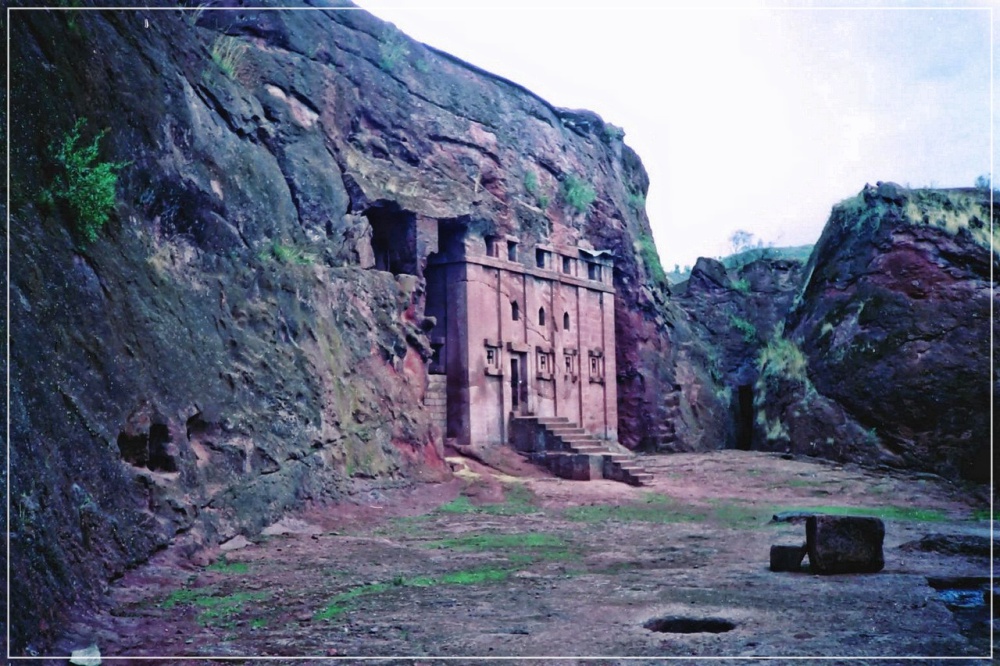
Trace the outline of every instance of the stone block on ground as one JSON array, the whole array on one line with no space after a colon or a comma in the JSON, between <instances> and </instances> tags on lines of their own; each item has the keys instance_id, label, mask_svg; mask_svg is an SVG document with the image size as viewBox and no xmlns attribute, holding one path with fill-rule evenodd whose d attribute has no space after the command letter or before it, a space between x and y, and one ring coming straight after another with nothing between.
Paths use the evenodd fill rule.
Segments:
<instances>
[{"instance_id":1,"label":"stone block on ground","mask_svg":"<svg viewBox=\"0 0 1000 666\"><path fill-rule=\"evenodd\" d=\"M802 563L807 551L807 546L804 544L800 546L776 545L772 545L770 551L770 570L775 572L788 571L801 571Z\"/></svg>"},{"instance_id":2,"label":"stone block on ground","mask_svg":"<svg viewBox=\"0 0 1000 666\"><path fill-rule=\"evenodd\" d=\"M883 545L885 530L884 524L880 519L871 517L814 515L806 519L807 548L810 561L810 568L814 573L825 574L858 573L874 573L882 570L884 566Z\"/></svg>"}]
</instances>

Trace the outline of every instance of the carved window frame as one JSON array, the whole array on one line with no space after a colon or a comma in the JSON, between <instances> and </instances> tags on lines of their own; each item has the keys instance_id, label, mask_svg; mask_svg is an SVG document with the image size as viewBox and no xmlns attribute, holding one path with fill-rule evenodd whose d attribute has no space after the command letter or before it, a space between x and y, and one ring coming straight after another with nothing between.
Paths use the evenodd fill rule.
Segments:
<instances>
[{"instance_id":1,"label":"carved window frame","mask_svg":"<svg viewBox=\"0 0 1000 666\"><path fill-rule=\"evenodd\" d=\"M563 353L563 373L564 379L577 383L579 376L579 356L577 350L573 348L564 348Z\"/></svg>"},{"instance_id":2,"label":"carved window frame","mask_svg":"<svg viewBox=\"0 0 1000 666\"><path fill-rule=\"evenodd\" d=\"M594 262L587 262L587 267L588 279L597 282L603 282L603 267L600 263Z\"/></svg>"},{"instance_id":3,"label":"carved window frame","mask_svg":"<svg viewBox=\"0 0 1000 666\"><path fill-rule=\"evenodd\" d=\"M551 381L554 380L555 370L555 356L554 352L551 348L538 346L536 349L536 377L541 380Z\"/></svg>"},{"instance_id":4,"label":"carved window frame","mask_svg":"<svg viewBox=\"0 0 1000 666\"><path fill-rule=\"evenodd\" d=\"M485 374L489 376L503 376L502 342L488 339L484 339L484 354Z\"/></svg>"},{"instance_id":5,"label":"carved window frame","mask_svg":"<svg viewBox=\"0 0 1000 666\"><path fill-rule=\"evenodd\" d=\"M588 357L589 383L603 384L605 381L605 362L603 350L589 350Z\"/></svg>"}]
</instances>

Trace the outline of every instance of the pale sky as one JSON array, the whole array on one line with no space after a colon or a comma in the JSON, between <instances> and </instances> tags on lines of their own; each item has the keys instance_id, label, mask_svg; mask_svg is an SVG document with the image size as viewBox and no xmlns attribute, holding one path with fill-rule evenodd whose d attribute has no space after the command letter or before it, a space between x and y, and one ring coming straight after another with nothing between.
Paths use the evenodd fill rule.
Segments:
<instances>
[{"instance_id":1,"label":"pale sky","mask_svg":"<svg viewBox=\"0 0 1000 666\"><path fill-rule=\"evenodd\" d=\"M664 269L693 264L697 257L729 254L729 234L743 228L765 242L780 246L812 243L817 239L833 204L880 180L914 186L971 186L978 175L991 172L991 14L988 1L867 4L783 2L725 2L723 7L686 9L662 2L601 3L585 0L529 0L481 3L453 0L356 0L360 5L414 38L522 85L557 107L590 109L626 131L625 142L639 154L651 178L647 210Z\"/></svg>"}]
</instances>

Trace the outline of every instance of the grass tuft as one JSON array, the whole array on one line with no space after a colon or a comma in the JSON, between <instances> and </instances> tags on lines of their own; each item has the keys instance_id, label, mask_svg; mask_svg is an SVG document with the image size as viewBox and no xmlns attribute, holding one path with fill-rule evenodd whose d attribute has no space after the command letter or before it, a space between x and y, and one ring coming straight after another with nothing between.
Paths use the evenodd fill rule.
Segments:
<instances>
[{"instance_id":1,"label":"grass tuft","mask_svg":"<svg viewBox=\"0 0 1000 666\"><path fill-rule=\"evenodd\" d=\"M213 43L210 49L211 58L224 74L231 79L236 78L243 64L246 53L249 47L235 38L224 35L220 35Z\"/></svg>"},{"instance_id":2,"label":"grass tuft","mask_svg":"<svg viewBox=\"0 0 1000 666\"><path fill-rule=\"evenodd\" d=\"M395 33L391 33L386 38L379 46L379 66L383 71L392 72L400 61L409 55L409 49L403 37Z\"/></svg>"},{"instance_id":3,"label":"grass tuft","mask_svg":"<svg viewBox=\"0 0 1000 666\"><path fill-rule=\"evenodd\" d=\"M731 315L728 320L731 326L741 333L745 343L751 344L757 341L757 330L753 323L739 316Z\"/></svg>"},{"instance_id":4,"label":"grass tuft","mask_svg":"<svg viewBox=\"0 0 1000 666\"><path fill-rule=\"evenodd\" d=\"M446 548L460 550L482 551L511 548L536 548L561 547L566 544L563 540L553 535L541 533L509 534L488 533L484 534L476 534L442 540L432 543L431 548Z\"/></svg>"},{"instance_id":5,"label":"grass tuft","mask_svg":"<svg viewBox=\"0 0 1000 666\"><path fill-rule=\"evenodd\" d=\"M458 514L517 515L535 513L539 510L532 504L533 493L519 484L508 488L505 492L505 501L500 503L477 505L472 504L468 497L460 496L436 509L437 513Z\"/></svg>"},{"instance_id":6,"label":"grass tuft","mask_svg":"<svg viewBox=\"0 0 1000 666\"><path fill-rule=\"evenodd\" d=\"M564 510L563 514L565 518L572 521L592 523L601 522L643 522L667 524L671 523L694 522L705 518L705 513L689 508L682 510L673 509L664 504L657 505L598 505L570 507Z\"/></svg>"},{"instance_id":7,"label":"grass tuft","mask_svg":"<svg viewBox=\"0 0 1000 666\"><path fill-rule=\"evenodd\" d=\"M222 555L217 561L206 567L206 571L211 571L225 573L243 574L248 573L249 567L247 563L241 562L228 563L226 556Z\"/></svg>"},{"instance_id":8,"label":"grass tuft","mask_svg":"<svg viewBox=\"0 0 1000 666\"><path fill-rule=\"evenodd\" d=\"M804 354L794 342L782 337L775 337L764 347L760 350L757 360L757 365L762 378L779 377L800 381L804 383L808 381L807 371L808 363Z\"/></svg>"},{"instance_id":9,"label":"grass tuft","mask_svg":"<svg viewBox=\"0 0 1000 666\"><path fill-rule=\"evenodd\" d=\"M573 174L567 174L562 185L562 192L564 200L579 213L585 213L591 204L596 198L596 193L593 187L587 182Z\"/></svg>"},{"instance_id":10,"label":"grass tuft","mask_svg":"<svg viewBox=\"0 0 1000 666\"><path fill-rule=\"evenodd\" d=\"M395 577L391 583L378 583L356 587L333 597L325 607L314 614L313 620L329 620L345 612L356 599L366 596L380 594L393 589L404 587L429 587L440 584L449 585L470 585L505 580L509 575L509 571L495 568L478 569L454 572L438 576L423 576L411 578Z\"/></svg>"},{"instance_id":11,"label":"grass tuft","mask_svg":"<svg viewBox=\"0 0 1000 666\"><path fill-rule=\"evenodd\" d=\"M813 506L809 507L778 507L775 512L792 511L806 511L821 514L841 516L869 516L891 521L938 522L947 520L948 516L940 510L911 507L890 506L876 507L823 506Z\"/></svg>"},{"instance_id":12,"label":"grass tuft","mask_svg":"<svg viewBox=\"0 0 1000 666\"><path fill-rule=\"evenodd\" d=\"M647 275L656 283L663 287L667 286L668 282L660 261L659 256L653 238L646 234L640 234L634 244L634 248L637 252L646 270Z\"/></svg>"}]
</instances>

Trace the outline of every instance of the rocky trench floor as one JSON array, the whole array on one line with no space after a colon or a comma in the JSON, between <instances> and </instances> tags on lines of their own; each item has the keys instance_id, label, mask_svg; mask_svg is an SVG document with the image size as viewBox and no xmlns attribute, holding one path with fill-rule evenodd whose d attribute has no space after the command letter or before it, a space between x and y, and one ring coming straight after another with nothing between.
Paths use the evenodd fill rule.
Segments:
<instances>
[{"instance_id":1,"label":"rocky trench floor","mask_svg":"<svg viewBox=\"0 0 1000 666\"><path fill-rule=\"evenodd\" d=\"M823 663L929 663L947 657L990 657L990 576L988 508L969 500L969 492L931 475L900 474L765 453L726 451L643 458L655 478L652 486L636 488L609 481L573 482L550 477L510 455L491 468L467 458L448 458L457 475L453 481L398 490L363 489L356 503L310 509L289 517L228 552L215 548L189 560L167 550L113 584L107 611L82 616L59 645L62 655L92 645L112 664L180 663L251 663L268 656L271 664L353 663L380 656L364 663L501 663L504 657L525 657L524 663L601 663L705 663L707 657L740 658L737 663L789 663L777 658L844 657ZM770 545L804 543L804 524L771 521L775 512L812 509L882 517L886 524L885 569L879 574L823 576L770 572L767 565ZM943 535L929 551L905 545L930 535ZM963 591L937 590L928 582L944 578ZM655 631L656 620L693 620ZM980 549L952 546L972 540Z\"/></svg>"}]
</instances>

